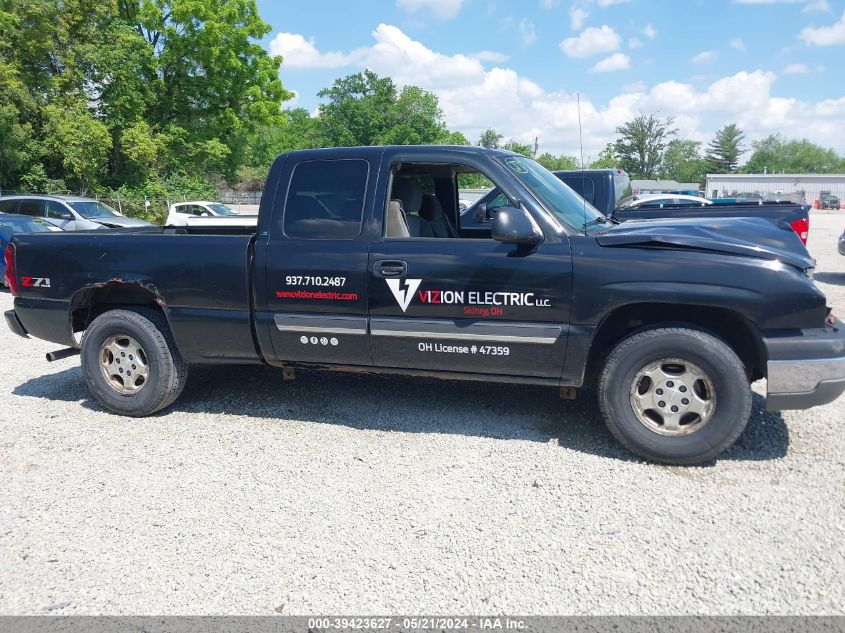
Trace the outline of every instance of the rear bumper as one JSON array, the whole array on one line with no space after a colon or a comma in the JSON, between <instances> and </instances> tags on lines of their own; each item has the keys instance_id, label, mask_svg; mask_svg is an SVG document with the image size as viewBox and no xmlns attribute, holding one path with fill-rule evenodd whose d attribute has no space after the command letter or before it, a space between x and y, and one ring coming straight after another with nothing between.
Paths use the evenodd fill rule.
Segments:
<instances>
[{"instance_id":1,"label":"rear bumper","mask_svg":"<svg viewBox=\"0 0 845 633\"><path fill-rule=\"evenodd\" d=\"M4 313L6 322L10 330L16 334L23 337L28 338L28 333L18 318L14 310L9 310Z\"/></svg>"},{"instance_id":2,"label":"rear bumper","mask_svg":"<svg viewBox=\"0 0 845 633\"><path fill-rule=\"evenodd\" d=\"M799 335L764 339L769 358L767 365L767 389L766 406L767 410L804 409L829 403L837 399L845 390L845 328L842 323L837 321L834 326L812 330L805 330Z\"/></svg>"}]
</instances>

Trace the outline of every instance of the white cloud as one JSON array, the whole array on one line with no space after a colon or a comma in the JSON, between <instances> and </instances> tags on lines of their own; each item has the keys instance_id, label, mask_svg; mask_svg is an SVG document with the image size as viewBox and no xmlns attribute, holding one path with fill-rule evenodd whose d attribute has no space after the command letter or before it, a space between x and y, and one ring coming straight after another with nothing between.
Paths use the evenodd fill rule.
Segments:
<instances>
[{"instance_id":1,"label":"white cloud","mask_svg":"<svg viewBox=\"0 0 845 633\"><path fill-rule=\"evenodd\" d=\"M654 39L658 33L651 23L648 23L642 30L643 35L650 39Z\"/></svg>"},{"instance_id":2,"label":"white cloud","mask_svg":"<svg viewBox=\"0 0 845 633\"><path fill-rule=\"evenodd\" d=\"M526 45L532 45L536 40L536 29L534 23L526 18L523 18L520 22L519 27L522 43Z\"/></svg>"},{"instance_id":3,"label":"white cloud","mask_svg":"<svg viewBox=\"0 0 845 633\"><path fill-rule=\"evenodd\" d=\"M279 32L271 41L269 45L269 52L273 55L282 55L284 59L283 63L286 68L335 68L348 65L353 59L355 53L346 54L339 52L331 52L321 53L317 49L313 38L306 40L301 34Z\"/></svg>"},{"instance_id":4,"label":"white cloud","mask_svg":"<svg viewBox=\"0 0 845 633\"><path fill-rule=\"evenodd\" d=\"M813 0L806 5L802 11L802 13L817 12L832 12L832 8L828 1L829 0Z\"/></svg>"},{"instance_id":5,"label":"white cloud","mask_svg":"<svg viewBox=\"0 0 845 633\"><path fill-rule=\"evenodd\" d=\"M573 30L580 30L589 14L587 11L574 5L569 9L570 25Z\"/></svg>"},{"instance_id":6,"label":"white cloud","mask_svg":"<svg viewBox=\"0 0 845 633\"><path fill-rule=\"evenodd\" d=\"M396 5L407 12L416 12L422 10L430 11L434 18L441 20L450 20L455 18L458 14L462 6L463 0L396 0Z\"/></svg>"},{"instance_id":7,"label":"white cloud","mask_svg":"<svg viewBox=\"0 0 845 633\"><path fill-rule=\"evenodd\" d=\"M510 58L508 55L493 51L484 50L467 55L471 58L483 62L501 63L506 61Z\"/></svg>"},{"instance_id":8,"label":"white cloud","mask_svg":"<svg viewBox=\"0 0 845 633\"><path fill-rule=\"evenodd\" d=\"M620 37L612 28L603 24L600 28L594 27L589 27L576 37L567 38L560 42L559 47L569 57L582 58L617 50L620 45Z\"/></svg>"},{"instance_id":9,"label":"white cloud","mask_svg":"<svg viewBox=\"0 0 845 633\"><path fill-rule=\"evenodd\" d=\"M598 0L597 2L598 6L603 7L607 7L615 5L629 2L631 0Z\"/></svg>"},{"instance_id":10,"label":"white cloud","mask_svg":"<svg viewBox=\"0 0 845 633\"><path fill-rule=\"evenodd\" d=\"M601 60L594 65L590 71L600 73L617 71L627 69L630 67L630 60L629 56L622 53L616 53L606 58Z\"/></svg>"},{"instance_id":11,"label":"white cloud","mask_svg":"<svg viewBox=\"0 0 845 633\"><path fill-rule=\"evenodd\" d=\"M631 37L628 41L628 48L632 50L635 49L643 47L643 43L639 39L635 37Z\"/></svg>"},{"instance_id":12,"label":"white cloud","mask_svg":"<svg viewBox=\"0 0 845 633\"><path fill-rule=\"evenodd\" d=\"M744 42L741 38L736 38L731 40L730 45L733 48L740 51L746 51L746 46Z\"/></svg>"},{"instance_id":13,"label":"white cloud","mask_svg":"<svg viewBox=\"0 0 845 633\"><path fill-rule=\"evenodd\" d=\"M804 74L809 72L808 67L804 64L798 63L794 63L787 66L783 69L784 74Z\"/></svg>"},{"instance_id":14,"label":"white cloud","mask_svg":"<svg viewBox=\"0 0 845 633\"><path fill-rule=\"evenodd\" d=\"M800 37L807 45L822 46L829 46L845 44L845 11L837 22L830 26L826 26L817 28L808 27L801 30Z\"/></svg>"},{"instance_id":15,"label":"white cloud","mask_svg":"<svg viewBox=\"0 0 845 633\"><path fill-rule=\"evenodd\" d=\"M538 135L542 151L576 154L578 146L578 121L575 92L564 89L562 85L541 86L506 67L486 68L482 62L467 55L447 55L433 50L391 25L381 24L372 32L373 41L368 45L345 52L324 53L316 49L313 42L301 36L299 41L311 44L310 57L321 61L331 54L347 63L349 73L369 68L383 76L391 76L399 86L413 84L437 94L448 128L461 131L474 141L490 125L519 142L530 143ZM778 96L772 92L778 77L772 72L753 70L708 80L701 88L689 82L667 81L648 87L642 82L626 85L617 96L599 102L582 93L581 100L585 155L595 155L616 136L615 128L641 112L659 112L661 116L673 116L681 137L707 142L725 122L736 122L750 140L776 133L805 137L814 142L845 150L845 96L819 101L809 101ZM294 89L295 74L287 74L286 85ZM548 82L567 80L549 76Z\"/></svg>"},{"instance_id":16,"label":"white cloud","mask_svg":"<svg viewBox=\"0 0 845 633\"><path fill-rule=\"evenodd\" d=\"M546 9L550 9L554 8L559 4L559 0L540 0L540 4L542 8Z\"/></svg>"},{"instance_id":17,"label":"white cloud","mask_svg":"<svg viewBox=\"0 0 845 633\"><path fill-rule=\"evenodd\" d=\"M706 63L714 61L717 57L717 53L713 51L702 51L693 57L691 61L694 63Z\"/></svg>"},{"instance_id":18,"label":"white cloud","mask_svg":"<svg viewBox=\"0 0 845 633\"><path fill-rule=\"evenodd\" d=\"M832 10L828 0L733 0L736 4L755 5L793 4L797 4L806 3L801 13L818 12L829 12Z\"/></svg>"}]
</instances>

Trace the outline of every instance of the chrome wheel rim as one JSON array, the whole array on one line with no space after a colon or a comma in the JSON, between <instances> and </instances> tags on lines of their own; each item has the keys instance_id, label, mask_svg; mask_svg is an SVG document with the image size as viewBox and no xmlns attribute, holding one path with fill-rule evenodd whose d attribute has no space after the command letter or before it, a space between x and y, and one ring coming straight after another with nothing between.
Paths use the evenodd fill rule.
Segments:
<instances>
[{"instance_id":1,"label":"chrome wheel rim","mask_svg":"<svg viewBox=\"0 0 845 633\"><path fill-rule=\"evenodd\" d=\"M666 436L681 436L697 432L711 420L716 402L716 395L713 382L704 370L689 361L677 358L666 358L647 364L638 371L631 386L630 399L635 415L644 426L655 433Z\"/></svg>"},{"instance_id":2,"label":"chrome wheel rim","mask_svg":"<svg viewBox=\"0 0 845 633\"><path fill-rule=\"evenodd\" d=\"M149 375L149 369L147 356L142 346L132 337L125 335L115 335L104 341L100 348L100 369L107 384L116 392L122 395L135 395L146 386Z\"/></svg>"}]
</instances>

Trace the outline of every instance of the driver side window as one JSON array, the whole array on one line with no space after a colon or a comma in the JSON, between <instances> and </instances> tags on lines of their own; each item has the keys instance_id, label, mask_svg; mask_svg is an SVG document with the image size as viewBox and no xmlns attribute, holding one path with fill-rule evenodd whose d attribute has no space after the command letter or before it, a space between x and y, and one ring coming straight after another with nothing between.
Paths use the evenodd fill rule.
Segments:
<instances>
[{"instance_id":1,"label":"driver side window","mask_svg":"<svg viewBox=\"0 0 845 633\"><path fill-rule=\"evenodd\" d=\"M384 236L390 238L401 238L491 239L492 222L488 219L477 222L474 218L479 209L479 203L484 203L482 217L488 208L492 211L510 204L507 197L500 193L491 201L490 196L492 191L499 191L483 173L458 163L429 164L403 163L393 171L386 212Z\"/></svg>"},{"instance_id":2,"label":"driver side window","mask_svg":"<svg viewBox=\"0 0 845 633\"><path fill-rule=\"evenodd\" d=\"M47 201L46 212L46 217L54 219L66 219L69 213L60 203L53 201Z\"/></svg>"}]
</instances>

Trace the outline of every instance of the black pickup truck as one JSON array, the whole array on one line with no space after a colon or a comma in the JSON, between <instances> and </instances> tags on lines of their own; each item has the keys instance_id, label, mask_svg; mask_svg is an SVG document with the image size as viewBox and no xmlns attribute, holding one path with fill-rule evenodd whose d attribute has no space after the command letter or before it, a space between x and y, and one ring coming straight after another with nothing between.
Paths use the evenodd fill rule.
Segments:
<instances>
[{"instance_id":1,"label":"black pickup truck","mask_svg":"<svg viewBox=\"0 0 845 633\"><path fill-rule=\"evenodd\" d=\"M803 244L807 243L809 232L809 206L790 202L723 202L711 203L702 199L701 204L683 203L667 204L662 202L652 204L626 205L624 200L630 200L632 191L629 177L624 170L608 168L587 170L560 170L553 173L603 214L618 222L647 219L692 217L703 218L753 217L767 220L783 228L791 228L799 237ZM506 204L507 200L496 187L462 212L465 223L480 226L491 222L498 206Z\"/></svg>"},{"instance_id":2,"label":"black pickup truck","mask_svg":"<svg viewBox=\"0 0 845 633\"><path fill-rule=\"evenodd\" d=\"M290 370L301 367L547 385L572 398L578 388L597 381L600 410L614 435L634 452L649 459L671 463L693 463L711 459L733 443L746 425L752 402L751 381L767 376L769 408L805 408L832 401L845 391L845 334L810 277L814 263L796 235L765 220L750 218L675 219L614 224L538 163L513 153L472 147L372 147L297 151L279 156L269 171L256 228L206 227L106 230L83 233L16 235L6 250L7 277L16 300L5 318L13 331L69 346L60 356L80 350L83 373L90 391L109 411L128 416L147 416L171 404L180 395L191 363L262 363ZM507 200L488 227L463 227L459 221L458 176L474 171L493 181Z\"/></svg>"}]
</instances>

